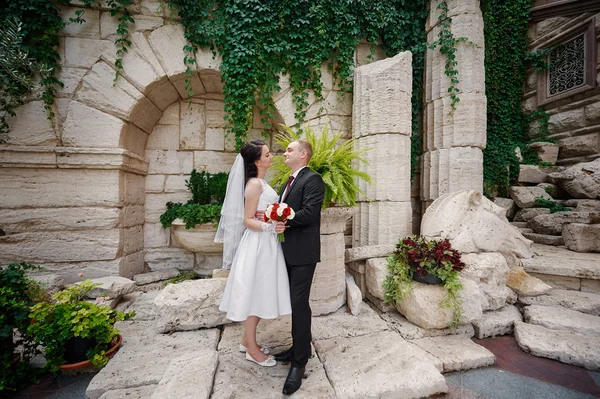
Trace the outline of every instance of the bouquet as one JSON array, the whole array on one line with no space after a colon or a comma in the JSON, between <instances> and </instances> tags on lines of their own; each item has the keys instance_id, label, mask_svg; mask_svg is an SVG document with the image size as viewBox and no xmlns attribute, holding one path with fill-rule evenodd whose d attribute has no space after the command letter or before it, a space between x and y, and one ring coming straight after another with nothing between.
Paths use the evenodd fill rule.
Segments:
<instances>
[{"instance_id":1,"label":"bouquet","mask_svg":"<svg viewBox=\"0 0 600 399\"><path fill-rule=\"evenodd\" d=\"M264 214L264 218L265 222L274 222L280 221L282 222L293 219L295 217L295 213L291 207L285 203L275 203L268 206ZM284 233L277 233L277 242L285 242Z\"/></svg>"}]
</instances>

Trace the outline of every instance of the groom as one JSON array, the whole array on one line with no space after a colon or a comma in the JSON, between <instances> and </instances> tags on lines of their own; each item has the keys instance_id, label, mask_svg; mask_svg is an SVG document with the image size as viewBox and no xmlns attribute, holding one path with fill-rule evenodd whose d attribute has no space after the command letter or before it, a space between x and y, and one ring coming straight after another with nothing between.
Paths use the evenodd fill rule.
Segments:
<instances>
[{"instance_id":1,"label":"groom","mask_svg":"<svg viewBox=\"0 0 600 399\"><path fill-rule=\"evenodd\" d=\"M293 344L290 349L274 356L277 361L291 361L291 366L283 388L283 393L288 395L293 393L300 388L306 365L311 354L311 310L309 304L310 290L316 265L320 260L320 218L321 208L324 196L324 184L320 175L310 170L307 166L312 155L312 146L304 140L295 140L288 145L284 154L285 163L291 170L291 176L280 195L280 202L286 202L295 212L295 217L287 222L285 234L285 240L282 244L289 279L292 310L292 332Z\"/></svg>"}]
</instances>

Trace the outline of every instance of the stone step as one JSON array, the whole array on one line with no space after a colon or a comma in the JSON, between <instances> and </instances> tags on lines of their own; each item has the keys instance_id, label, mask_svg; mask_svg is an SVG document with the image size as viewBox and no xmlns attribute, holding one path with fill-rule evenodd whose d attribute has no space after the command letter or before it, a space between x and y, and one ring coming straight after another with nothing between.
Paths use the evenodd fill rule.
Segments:
<instances>
[{"instance_id":1,"label":"stone step","mask_svg":"<svg viewBox=\"0 0 600 399\"><path fill-rule=\"evenodd\" d=\"M592 293L558 289L553 289L548 294L536 296L519 296L519 302L526 305L560 306L569 309L597 316L600 316L600 295Z\"/></svg>"},{"instance_id":2,"label":"stone step","mask_svg":"<svg viewBox=\"0 0 600 399\"><path fill-rule=\"evenodd\" d=\"M520 229L524 237L531 240L535 243L539 244L557 246L565 244L562 236L542 234L533 233L532 229ZM529 230L525 232L524 230Z\"/></svg>"},{"instance_id":3,"label":"stone step","mask_svg":"<svg viewBox=\"0 0 600 399\"><path fill-rule=\"evenodd\" d=\"M508 304L499 310L484 312L481 318L473 322L473 324L475 335L478 339L503 335L512 335L515 322L522 321L522 316L518 309L512 305Z\"/></svg>"},{"instance_id":4,"label":"stone step","mask_svg":"<svg viewBox=\"0 0 600 399\"><path fill-rule=\"evenodd\" d=\"M583 253L572 251L562 247L556 247L547 245L533 244L532 249L534 253L533 257L529 259L521 259L521 264L525 271L558 276L573 277L592 280L600 280L600 253Z\"/></svg>"},{"instance_id":5,"label":"stone step","mask_svg":"<svg viewBox=\"0 0 600 399\"><path fill-rule=\"evenodd\" d=\"M587 336L570 331L558 330L554 330L541 326L520 322L515 323L515 337L521 349L536 356L558 360L564 363L571 364L584 367L590 370L600 370L600 339L595 336Z\"/></svg>"},{"instance_id":6,"label":"stone step","mask_svg":"<svg viewBox=\"0 0 600 399\"><path fill-rule=\"evenodd\" d=\"M537 325L556 330L562 330L575 332L586 335L600 337L600 317L560 307L553 306L531 305L524 308L524 321L528 323Z\"/></svg>"},{"instance_id":7,"label":"stone step","mask_svg":"<svg viewBox=\"0 0 600 399\"><path fill-rule=\"evenodd\" d=\"M410 341L413 343L440 360L443 368L442 372L450 372L470 369L489 366L493 364L496 356L487 349L477 344L467 337L454 335L445 336L417 339Z\"/></svg>"},{"instance_id":8,"label":"stone step","mask_svg":"<svg viewBox=\"0 0 600 399\"><path fill-rule=\"evenodd\" d=\"M524 221L522 222L510 222L510 224L518 228L527 228L527 226L528 222Z\"/></svg>"},{"instance_id":9,"label":"stone step","mask_svg":"<svg viewBox=\"0 0 600 399\"><path fill-rule=\"evenodd\" d=\"M519 228L520 232L527 238L529 238L524 234L529 233L533 233L533 230L529 228Z\"/></svg>"}]
</instances>

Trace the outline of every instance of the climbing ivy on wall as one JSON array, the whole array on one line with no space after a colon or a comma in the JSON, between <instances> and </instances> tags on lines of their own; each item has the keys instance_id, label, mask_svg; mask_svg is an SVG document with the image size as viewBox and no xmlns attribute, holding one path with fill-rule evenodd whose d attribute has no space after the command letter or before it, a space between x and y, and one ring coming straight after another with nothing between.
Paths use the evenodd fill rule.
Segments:
<instances>
[{"instance_id":1,"label":"climbing ivy on wall","mask_svg":"<svg viewBox=\"0 0 600 399\"><path fill-rule=\"evenodd\" d=\"M485 45L485 61L487 108L487 143L484 152L484 191L487 196L507 196L509 185L517 180L519 172L519 161L515 153L515 148L520 148L524 163L538 163L537 155L526 145L533 141L546 140L548 115L542 110L527 112L522 109L523 89L526 76L527 62L532 60L532 56L528 53L528 41L527 34L532 0L486 0L482 5L484 21ZM536 119L540 128L538 137L529 137L529 124Z\"/></svg>"}]
</instances>

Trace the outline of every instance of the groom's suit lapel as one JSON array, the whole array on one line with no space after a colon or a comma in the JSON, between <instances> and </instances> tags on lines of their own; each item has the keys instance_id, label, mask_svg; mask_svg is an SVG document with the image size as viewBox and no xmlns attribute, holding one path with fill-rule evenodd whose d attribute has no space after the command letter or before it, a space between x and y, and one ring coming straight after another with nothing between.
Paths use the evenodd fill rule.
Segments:
<instances>
[{"instance_id":1,"label":"groom's suit lapel","mask_svg":"<svg viewBox=\"0 0 600 399\"><path fill-rule=\"evenodd\" d=\"M308 170L308 167L304 167L298 174L288 192L286 196L286 198L295 191L298 186L299 188L299 184L302 178ZM285 184L280 194L280 202L284 201L286 199L282 197L284 193L285 189Z\"/></svg>"}]
</instances>

